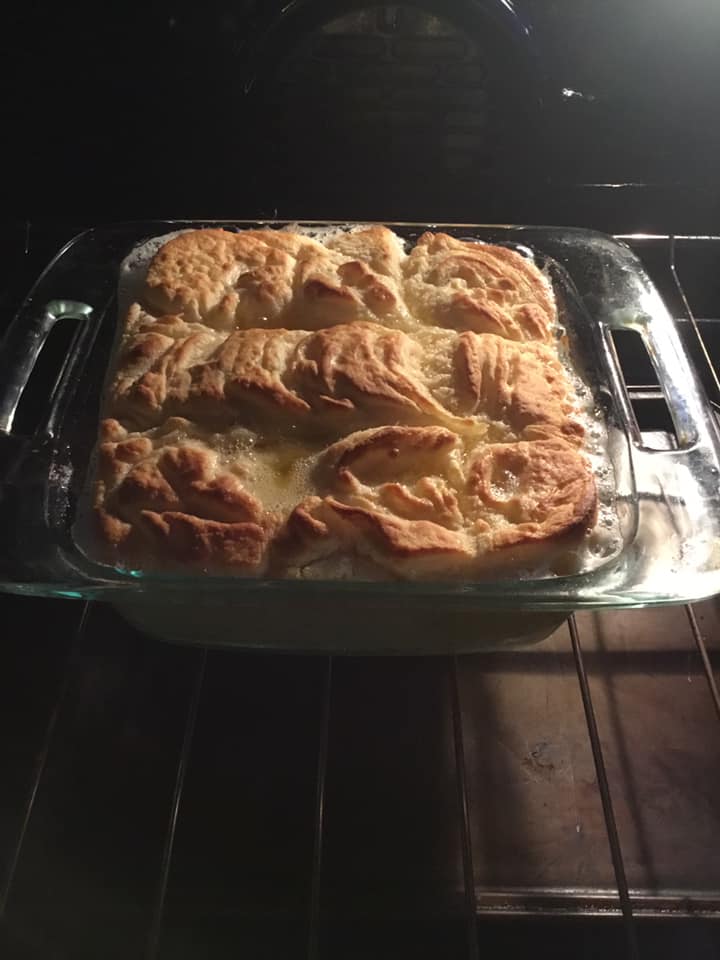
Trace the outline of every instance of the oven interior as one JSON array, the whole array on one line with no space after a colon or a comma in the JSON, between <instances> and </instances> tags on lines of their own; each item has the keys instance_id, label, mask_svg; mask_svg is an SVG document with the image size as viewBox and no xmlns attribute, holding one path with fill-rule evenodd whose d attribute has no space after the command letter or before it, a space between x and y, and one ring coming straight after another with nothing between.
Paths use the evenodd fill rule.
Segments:
<instances>
[{"instance_id":1,"label":"oven interior","mask_svg":"<svg viewBox=\"0 0 720 960\"><path fill-rule=\"evenodd\" d=\"M515 956L666 958L720 956L720 606L717 598L685 607L577 613L541 645L461 656L380 658L280 655L177 646L140 635L104 604L2 596L0 608L0 955L10 960L72 958L419 958L470 960L499 951ZM23 139L37 148L14 157L20 213L3 225L0 307L4 321L63 242L97 221L152 216L260 216L578 223L627 235L671 311L715 409L720 410L720 239L712 229L716 195L708 194L714 155L680 123L670 130L661 114L672 101L672 69L662 105L639 113L619 151L617 103L579 86L562 93L565 114L544 112L545 135L529 142L540 82L513 31L501 24L503 44L483 43L500 21L464 10L448 18L434 2L361 8L352 4L288 4L300 19L282 21L280 4L238 3L232 10L215 0L192 11L128 9L125 16L50 12L34 38L33 68L41 79L15 118ZM625 333L615 340L637 421L650 447L674 446L673 424L643 345ZM47 404L47 382L73 333L59 328L41 356L21 413L32 424ZM591 38L600 13L556 3L570 29ZM73 103L87 122L68 127L64 110L37 111L55 82L60 104ZM200 110L208 116L218 150L182 125ZM228 101L218 94L230 83L243 92L240 120L227 128ZM128 88L115 78L130 73L138 41L148 72ZM624 47L618 23L613 55L632 57L636 21ZM207 48L216 52L216 69L194 80ZM118 138L114 110L125 101L125 137ZM159 125L148 82L169 111ZM250 142L252 158L238 179L237 156ZM652 162L643 160L642 144L657 133ZM684 170L683 186L672 186L672 162ZM8 64L19 66L23 48L8 47ZM16 16L30 32L34 6ZM82 69L61 59L83 50ZM584 149L590 130L605 149ZM181 51L184 73L166 70ZM211 150L213 176L198 174ZM709 41L695 24L696 50ZM263 631L261 618L237 629ZM298 22L310 28L294 43ZM168 165L170 149L185 159Z\"/></svg>"},{"instance_id":2,"label":"oven interior","mask_svg":"<svg viewBox=\"0 0 720 960\"><path fill-rule=\"evenodd\" d=\"M720 876L718 863L720 762L718 673L720 611L716 600L674 608L577 613L540 646L459 656L381 658L275 655L175 646L138 634L104 604L45 600L3 597L0 764L5 772L0 825L2 937L9 957L229 956L242 948L248 956L478 956L489 948L530 952L539 937L570 956L672 956L691 945L694 957L717 956ZM720 239L630 238L674 312L690 348L717 355L716 325L702 280L720 253ZM618 348L639 424L649 444L662 447L674 442L664 400L637 342L620 340ZM712 402L720 400L712 364L702 370ZM262 620L237 628L263 630Z\"/></svg>"}]
</instances>

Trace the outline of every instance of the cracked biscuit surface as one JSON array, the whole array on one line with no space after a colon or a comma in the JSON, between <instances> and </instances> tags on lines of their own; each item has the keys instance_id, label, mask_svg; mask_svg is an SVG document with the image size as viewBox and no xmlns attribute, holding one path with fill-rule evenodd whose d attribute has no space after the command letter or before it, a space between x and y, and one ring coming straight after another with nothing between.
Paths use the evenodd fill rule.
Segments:
<instances>
[{"instance_id":1,"label":"cracked biscuit surface","mask_svg":"<svg viewBox=\"0 0 720 960\"><path fill-rule=\"evenodd\" d=\"M543 561L557 546L579 540L594 523L597 501L594 479L582 450L583 430L576 416L577 398L555 348L556 311L551 288L534 264L512 250L426 232L407 254L399 237L383 226L333 232L320 240L292 230L192 230L164 242L149 264L141 288L125 317L105 397L93 491L98 553L109 562L144 569L196 569L253 576L470 579Z\"/></svg>"}]
</instances>

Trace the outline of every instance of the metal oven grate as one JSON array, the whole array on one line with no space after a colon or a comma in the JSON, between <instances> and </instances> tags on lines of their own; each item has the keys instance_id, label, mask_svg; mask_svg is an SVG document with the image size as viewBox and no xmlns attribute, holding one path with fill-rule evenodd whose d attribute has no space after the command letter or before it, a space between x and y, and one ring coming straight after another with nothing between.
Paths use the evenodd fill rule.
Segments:
<instances>
[{"instance_id":1,"label":"metal oven grate","mask_svg":"<svg viewBox=\"0 0 720 960\"><path fill-rule=\"evenodd\" d=\"M711 920L720 918L720 736L720 695L712 660L720 655L720 607L713 601L673 611L578 613L540 647L455 658L374 659L274 656L176 648L141 638L102 606L4 598L3 612L25 623L24 636L7 637L0 672L0 770L7 771L0 809L0 941L4 956L151 958L253 956L472 958L499 946L529 952L540 936L556 950L571 937L569 956L664 956L683 921L682 952L716 957L720 941ZM720 388L712 363L714 328L701 292L695 292L697 262L718 262L720 238L630 237L681 323L714 404L720 402ZM656 386L635 379L630 392L639 403L663 401ZM640 411L642 426L659 433Z\"/></svg>"}]
</instances>

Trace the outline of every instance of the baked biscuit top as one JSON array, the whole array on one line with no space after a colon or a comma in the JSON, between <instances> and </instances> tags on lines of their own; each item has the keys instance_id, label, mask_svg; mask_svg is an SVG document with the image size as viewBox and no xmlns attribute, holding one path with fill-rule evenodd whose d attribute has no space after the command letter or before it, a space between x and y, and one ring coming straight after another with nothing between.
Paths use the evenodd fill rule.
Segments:
<instances>
[{"instance_id":1,"label":"baked biscuit top","mask_svg":"<svg viewBox=\"0 0 720 960\"><path fill-rule=\"evenodd\" d=\"M577 396L557 350L557 314L551 286L532 261L507 248L425 232L408 252L393 231L378 225L333 232L321 240L290 230L193 230L168 239L151 260L138 295L125 316L107 388L99 439L93 500L102 557L117 564L150 569L188 568L251 576L330 577L358 569L363 577L471 578L551 565L553 554L583 537L596 521L597 497L577 414Z\"/></svg>"}]
</instances>

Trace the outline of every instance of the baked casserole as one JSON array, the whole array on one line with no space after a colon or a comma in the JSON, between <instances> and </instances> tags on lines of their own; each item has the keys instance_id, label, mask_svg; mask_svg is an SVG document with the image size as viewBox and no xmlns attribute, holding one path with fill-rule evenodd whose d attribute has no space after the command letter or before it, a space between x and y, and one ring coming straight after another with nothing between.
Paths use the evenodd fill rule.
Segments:
<instances>
[{"instance_id":1,"label":"baked casserole","mask_svg":"<svg viewBox=\"0 0 720 960\"><path fill-rule=\"evenodd\" d=\"M567 370L551 284L530 259L511 249L426 231L407 252L402 239L381 225L315 233L287 229L191 230L166 239L144 267L125 310L101 419L93 492L93 512L103 558L123 567L155 570L184 568L267 577L472 579L529 570L562 568L562 557L587 539L597 520L598 498L575 381Z\"/></svg>"}]
</instances>

